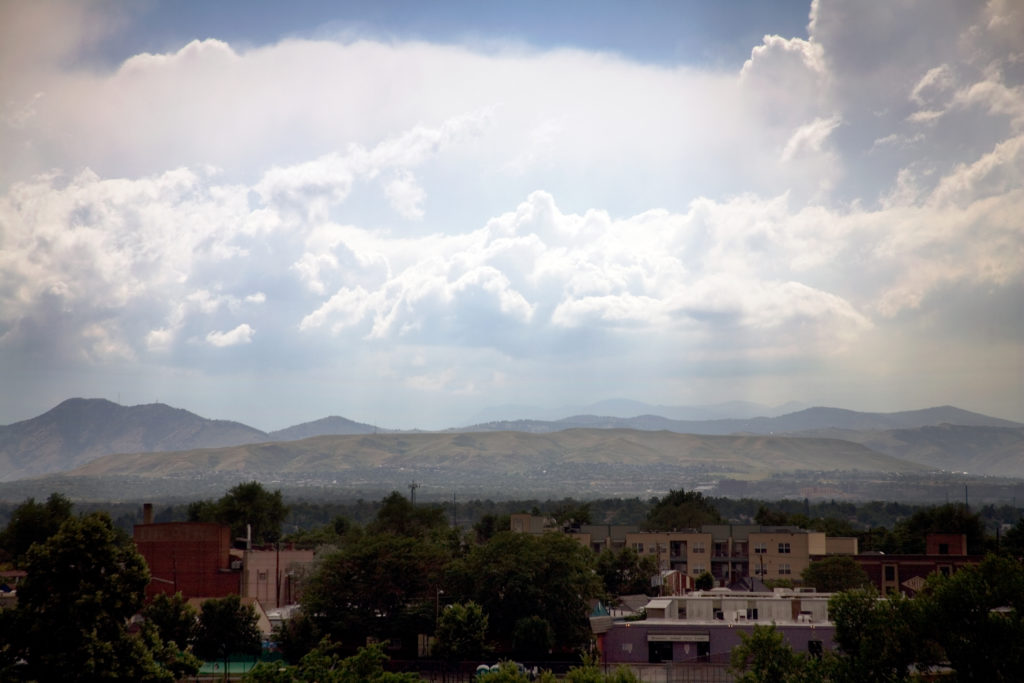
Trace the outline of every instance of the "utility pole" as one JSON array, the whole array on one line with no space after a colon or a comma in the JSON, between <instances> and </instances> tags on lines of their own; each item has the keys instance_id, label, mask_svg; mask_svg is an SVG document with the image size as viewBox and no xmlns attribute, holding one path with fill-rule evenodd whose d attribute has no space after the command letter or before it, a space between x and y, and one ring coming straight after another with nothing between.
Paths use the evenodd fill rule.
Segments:
<instances>
[{"instance_id":1,"label":"utility pole","mask_svg":"<svg viewBox=\"0 0 1024 683\"><path fill-rule=\"evenodd\" d=\"M410 492L410 501L412 505L415 505L416 489L420 486L417 482L413 481L408 485Z\"/></svg>"}]
</instances>

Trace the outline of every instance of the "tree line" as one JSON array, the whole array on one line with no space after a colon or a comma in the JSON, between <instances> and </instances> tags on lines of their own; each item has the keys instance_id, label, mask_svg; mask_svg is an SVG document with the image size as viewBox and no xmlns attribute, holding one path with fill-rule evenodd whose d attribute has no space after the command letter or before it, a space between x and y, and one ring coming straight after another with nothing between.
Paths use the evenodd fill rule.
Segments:
<instances>
[{"instance_id":1,"label":"tree line","mask_svg":"<svg viewBox=\"0 0 1024 683\"><path fill-rule=\"evenodd\" d=\"M911 528L907 534L886 536L917 513L945 506L907 504L891 501L852 501L789 499L768 501L752 498L703 497L723 521L740 524L784 523L838 535L859 537L861 549L889 552L916 552L914 543L922 542ZM645 526L651 509L662 497L576 500L570 497L554 500L497 500L483 499L430 501L421 504L441 509L452 525L467 529L488 525L495 530L507 528L509 514L524 512L551 517L561 522L567 515L584 524L615 524ZM264 492L270 498L263 500L275 511L284 510L277 528L278 538L302 539L307 532L318 530L340 518L357 525L366 525L375 518L384 500L318 500L294 498L285 501L279 492ZM1022 516L1022 508L1009 504L970 506L970 511L979 524L979 532L969 536L985 539L982 548L973 548L972 552L995 550L1001 527L1017 525ZM199 520L214 521L218 519L215 499L177 503L158 504L155 508L155 522ZM140 503L118 502L105 503L78 501L72 507L78 513L104 511L110 515L116 526L130 533L134 524L142 522L142 507ZM22 504L0 503L0 526L6 526ZM233 532L235 536L245 536L244 524ZM0 563L10 559L0 556Z\"/></svg>"},{"instance_id":2,"label":"tree line","mask_svg":"<svg viewBox=\"0 0 1024 683\"><path fill-rule=\"evenodd\" d=\"M441 505L414 505L397 491L376 504L374 516L363 524L339 515L301 533L318 548L316 565L304 579L301 615L288 621L273 637L292 666L284 672L295 680L343 680L355 670L377 671L385 654L411 659L421 652L419 634L432 634L431 656L454 667L459 661L502 658L541 662L578 656L591 643L588 615L592 601L651 590L652 559L626 549L595 554L568 534L513 534L497 515L482 518L469 530L454 525ZM236 601L209 601L197 615L176 595L143 603L149 572L130 539L104 512L73 516L71 502L56 493L42 504L30 499L17 508L0 537L8 561L28 570L16 609L0 610L0 677L4 680L47 680L47 671L81 672L78 681L113 675L132 680L172 680L194 669L198 656L211 661L258 647L247 621L252 610ZM969 652L989 652L998 644L1021 642L1020 600L1024 592L1020 562L1010 556L1024 554L1024 522L1002 537L1002 555L947 578L933 577L919 598L877 600L848 567L815 565L824 576L804 575L806 582L834 581L845 590L832 608L840 650L828 666L794 655L777 661L794 661L786 679L760 678L750 680L898 680L907 666L949 661L963 680L1001 680L974 677L973 671L1001 672L973 661ZM280 529L289 512L279 495L252 481L232 488L220 499L190 505L188 517L230 524L236 537L246 525L258 543L289 539ZM714 501L697 492L679 490L652 501L642 524L656 529L682 529L723 521ZM982 544L989 543L977 513L957 505L917 510L891 532L897 540L928 529L980 535ZM549 512L567 527L592 521L593 505L565 499ZM831 524L763 506L754 515L769 523ZM757 675L758 649L737 662L737 670ZM935 632L933 626L961 619L969 615L965 628ZM758 629L749 645L775 642ZM590 670L583 664L575 675L579 679ZM256 674L275 675L264 666Z\"/></svg>"}]
</instances>

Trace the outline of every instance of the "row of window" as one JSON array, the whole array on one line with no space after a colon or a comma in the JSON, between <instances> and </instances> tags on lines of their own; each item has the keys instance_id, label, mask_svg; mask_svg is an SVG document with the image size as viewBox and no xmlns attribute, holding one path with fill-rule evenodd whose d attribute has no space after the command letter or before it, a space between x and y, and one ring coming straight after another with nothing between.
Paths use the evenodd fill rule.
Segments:
<instances>
[{"instance_id":1,"label":"row of window","mask_svg":"<svg viewBox=\"0 0 1024 683\"><path fill-rule=\"evenodd\" d=\"M791 544L788 542L778 542L778 554L791 554ZM756 543L754 546L754 554L763 554L767 553L767 543Z\"/></svg>"},{"instance_id":2,"label":"row of window","mask_svg":"<svg viewBox=\"0 0 1024 683\"><path fill-rule=\"evenodd\" d=\"M700 554L706 552L706 547L704 542L693 542L691 549L691 553ZM633 550L639 554L644 553L644 543L640 542L632 543ZM651 554L657 552L657 544L648 545L648 550ZM661 549L665 549L663 545Z\"/></svg>"},{"instance_id":3,"label":"row of window","mask_svg":"<svg viewBox=\"0 0 1024 683\"><path fill-rule=\"evenodd\" d=\"M706 552L706 546L704 542L693 542L691 548L690 552L696 554L702 554ZM778 542L778 554L791 554L791 546L790 542ZM753 549L755 554L763 554L767 553L767 543L760 542L754 544ZM644 553L645 548L642 542L632 543L633 550L640 554ZM651 553L657 552L657 544L648 545L648 551ZM716 554L720 554L718 550L716 543Z\"/></svg>"}]
</instances>

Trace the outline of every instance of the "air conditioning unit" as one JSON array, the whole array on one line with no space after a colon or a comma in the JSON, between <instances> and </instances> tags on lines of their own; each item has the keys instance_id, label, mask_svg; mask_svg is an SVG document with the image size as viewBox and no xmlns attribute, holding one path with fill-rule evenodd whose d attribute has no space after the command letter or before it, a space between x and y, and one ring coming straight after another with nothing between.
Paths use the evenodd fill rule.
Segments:
<instances>
[{"instance_id":1,"label":"air conditioning unit","mask_svg":"<svg viewBox=\"0 0 1024 683\"><path fill-rule=\"evenodd\" d=\"M241 560L232 560L230 563L230 568L233 570L241 570L243 564Z\"/></svg>"}]
</instances>

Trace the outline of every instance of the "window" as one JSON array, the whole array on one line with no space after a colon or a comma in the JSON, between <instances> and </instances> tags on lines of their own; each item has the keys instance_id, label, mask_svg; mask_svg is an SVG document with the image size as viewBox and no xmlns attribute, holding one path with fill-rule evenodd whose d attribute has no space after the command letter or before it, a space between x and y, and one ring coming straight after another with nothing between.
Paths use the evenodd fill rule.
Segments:
<instances>
[{"instance_id":1,"label":"window","mask_svg":"<svg viewBox=\"0 0 1024 683\"><path fill-rule=\"evenodd\" d=\"M695 565L692 571L693 575L698 575L702 574L706 571L706 567L703 565Z\"/></svg>"},{"instance_id":2,"label":"window","mask_svg":"<svg viewBox=\"0 0 1024 683\"><path fill-rule=\"evenodd\" d=\"M756 543L754 546L754 554L763 554L767 552L766 543Z\"/></svg>"},{"instance_id":3,"label":"window","mask_svg":"<svg viewBox=\"0 0 1024 683\"><path fill-rule=\"evenodd\" d=\"M644 545L641 541L641 543L634 543L633 546L634 551L638 553L638 554L642 554L644 551Z\"/></svg>"},{"instance_id":4,"label":"window","mask_svg":"<svg viewBox=\"0 0 1024 683\"><path fill-rule=\"evenodd\" d=\"M949 543L940 543L938 547L938 551L940 555L949 555Z\"/></svg>"},{"instance_id":5,"label":"window","mask_svg":"<svg viewBox=\"0 0 1024 683\"><path fill-rule=\"evenodd\" d=\"M950 576L952 567L949 565L940 565L938 568L939 572L944 576Z\"/></svg>"},{"instance_id":6,"label":"window","mask_svg":"<svg viewBox=\"0 0 1024 683\"><path fill-rule=\"evenodd\" d=\"M791 552L790 543L788 542L780 542L778 545L778 552L781 554L788 554Z\"/></svg>"},{"instance_id":7,"label":"window","mask_svg":"<svg viewBox=\"0 0 1024 683\"><path fill-rule=\"evenodd\" d=\"M781 575L789 575L792 573L790 563L780 563L778 569L778 573Z\"/></svg>"},{"instance_id":8,"label":"window","mask_svg":"<svg viewBox=\"0 0 1024 683\"><path fill-rule=\"evenodd\" d=\"M705 546L704 542L697 541L693 543L693 547L692 552L697 553L705 553Z\"/></svg>"},{"instance_id":9,"label":"window","mask_svg":"<svg viewBox=\"0 0 1024 683\"><path fill-rule=\"evenodd\" d=\"M896 569L895 565L884 565L884 581L896 581Z\"/></svg>"},{"instance_id":10,"label":"window","mask_svg":"<svg viewBox=\"0 0 1024 683\"><path fill-rule=\"evenodd\" d=\"M749 620L758 620L758 608L749 608L749 606L746 610L746 618Z\"/></svg>"}]
</instances>

